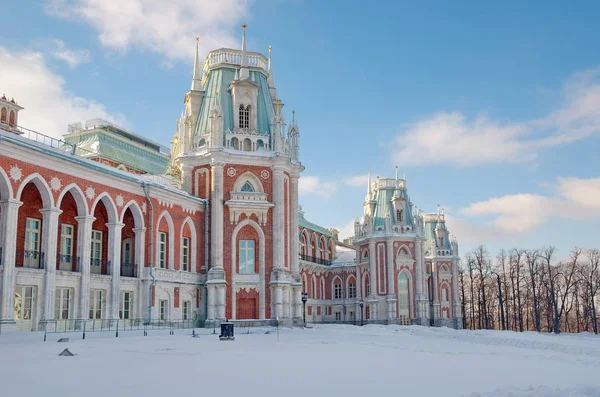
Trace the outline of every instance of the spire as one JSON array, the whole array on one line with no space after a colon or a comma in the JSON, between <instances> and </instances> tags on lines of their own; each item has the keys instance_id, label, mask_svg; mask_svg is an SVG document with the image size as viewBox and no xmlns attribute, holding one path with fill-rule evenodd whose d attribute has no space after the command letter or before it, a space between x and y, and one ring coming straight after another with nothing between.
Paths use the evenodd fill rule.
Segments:
<instances>
[{"instance_id":1,"label":"spire","mask_svg":"<svg viewBox=\"0 0 600 397\"><path fill-rule=\"evenodd\" d=\"M369 168L368 173L368 198L370 201L371 195L371 171Z\"/></svg>"},{"instance_id":2,"label":"spire","mask_svg":"<svg viewBox=\"0 0 600 397\"><path fill-rule=\"evenodd\" d=\"M196 46L194 62L193 74L193 78L191 86L191 90L196 91L202 91L201 82L201 67L199 57L199 38L197 35L195 38L196 42Z\"/></svg>"},{"instance_id":3,"label":"spire","mask_svg":"<svg viewBox=\"0 0 600 397\"><path fill-rule=\"evenodd\" d=\"M274 81L272 67L272 48L270 45L268 48L269 57L268 60L268 70L269 74L268 79L268 87L270 88L274 88Z\"/></svg>"},{"instance_id":4,"label":"spire","mask_svg":"<svg viewBox=\"0 0 600 397\"><path fill-rule=\"evenodd\" d=\"M295 124L295 110L292 110L292 121L291 125L294 126Z\"/></svg>"},{"instance_id":5,"label":"spire","mask_svg":"<svg viewBox=\"0 0 600 397\"><path fill-rule=\"evenodd\" d=\"M248 61L246 45L246 30L247 26L246 24L242 24L241 26L243 31L242 38L242 54L241 67L239 76L240 80L244 80L248 79L249 76Z\"/></svg>"},{"instance_id":6,"label":"spire","mask_svg":"<svg viewBox=\"0 0 600 397\"><path fill-rule=\"evenodd\" d=\"M268 59L268 71L271 72L272 53L272 48L269 44L268 51L269 56Z\"/></svg>"},{"instance_id":7,"label":"spire","mask_svg":"<svg viewBox=\"0 0 600 397\"><path fill-rule=\"evenodd\" d=\"M403 178L402 178L405 182L406 180L406 172L403 172Z\"/></svg>"},{"instance_id":8,"label":"spire","mask_svg":"<svg viewBox=\"0 0 600 397\"><path fill-rule=\"evenodd\" d=\"M396 174L395 172L395 178L397 182L398 180L398 166L395 166L395 170Z\"/></svg>"}]
</instances>

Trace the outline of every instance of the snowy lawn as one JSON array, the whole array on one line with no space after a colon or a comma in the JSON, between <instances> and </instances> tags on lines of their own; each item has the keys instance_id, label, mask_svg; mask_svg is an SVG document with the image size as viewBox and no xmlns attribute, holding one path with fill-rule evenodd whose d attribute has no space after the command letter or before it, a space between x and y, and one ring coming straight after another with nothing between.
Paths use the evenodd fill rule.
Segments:
<instances>
[{"instance_id":1,"label":"snowy lawn","mask_svg":"<svg viewBox=\"0 0 600 397\"><path fill-rule=\"evenodd\" d=\"M209 330L200 330L201 336L193 339L188 330L177 330L174 336L162 331L153 331L145 338L140 331L121 332L118 339L111 333L88 333L84 341L79 334L50 335L47 342L42 341L43 333L0 334L0 396L76 396L80 397L241 395L246 396L359 396L366 397L382 395L405 396L514 396L549 397L600 396L600 338L589 334L556 336L545 334L490 331L459 331L443 328L376 326L357 327L328 325L305 329L280 329L278 342L275 329L258 328L236 329L236 340L232 342L221 341ZM67 347L77 356L59 358L58 353ZM56 343L58 337L70 337L69 343Z\"/></svg>"}]
</instances>

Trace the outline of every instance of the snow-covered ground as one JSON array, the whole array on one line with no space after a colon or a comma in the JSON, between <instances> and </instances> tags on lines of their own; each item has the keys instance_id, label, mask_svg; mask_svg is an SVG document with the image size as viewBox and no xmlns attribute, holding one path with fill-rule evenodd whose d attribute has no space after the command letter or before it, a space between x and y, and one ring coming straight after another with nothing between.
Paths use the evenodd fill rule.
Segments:
<instances>
[{"instance_id":1,"label":"snow-covered ground","mask_svg":"<svg viewBox=\"0 0 600 397\"><path fill-rule=\"evenodd\" d=\"M121 332L118 339L111 333L88 333L84 341L79 334L50 335L45 343L40 333L0 334L0 396L76 396L80 397L241 395L246 396L379 396L514 396L549 397L600 396L600 338L593 335L555 335L490 331L459 331L443 328L376 326L357 327L328 325L305 329L280 329L278 341L275 329L258 328L236 329L236 340L232 342L219 341L211 330L200 330L201 337L192 338L188 330L179 330L172 336L162 331L153 331L145 338L140 331ZM67 347L77 356L59 358L58 353ZM62 335L71 338L69 343L55 342Z\"/></svg>"}]
</instances>

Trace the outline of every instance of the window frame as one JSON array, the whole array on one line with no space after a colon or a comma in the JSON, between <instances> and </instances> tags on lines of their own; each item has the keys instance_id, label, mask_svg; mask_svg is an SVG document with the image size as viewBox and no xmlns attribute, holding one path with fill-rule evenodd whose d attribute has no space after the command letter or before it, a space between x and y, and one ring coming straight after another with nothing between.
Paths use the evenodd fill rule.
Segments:
<instances>
[{"instance_id":1,"label":"window frame","mask_svg":"<svg viewBox=\"0 0 600 397\"><path fill-rule=\"evenodd\" d=\"M238 240L238 264L239 262L238 273L241 274L256 274L256 244L255 240ZM251 257L251 263L249 262ZM244 253L242 256L242 252Z\"/></svg>"},{"instance_id":2,"label":"window frame","mask_svg":"<svg viewBox=\"0 0 600 397\"><path fill-rule=\"evenodd\" d=\"M190 260L190 238L188 237L182 237L181 246L181 260L182 270L185 271L191 271Z\"/></svg>"},{"instance_id":3,"label":"window frame","mask_svg":"<svg viewBox=\"0 0 600 397\"><path fill-rule=\"evenodd\" d=\"M71 319L73 307L73 289L66 287L57 287L55 293L55 320L67 320ZM65 316L65 312L66 314L66 319Z\"/></svg>"},{"instance_id":4,"label":"window frame","mask_svg":"<svg viewBox=\"0 0 600 397\"><path fill-rule=\"evenodd\" d=\"M103 319L104 312L106 308L106 291L101 289L90 289L89 312L89 319L96 320Z\"/></svg>"},{"instance_id":5,"label":"window frame","mask_svg":"<svg viewBox=\"0 0 600 397\"><path fill-rule=\"evenodd\" d=\"M129 291L121 291L120 295L119 312L119 318L122 320L130 320L131 318L133 298L133 292ZM125 307L125 303L127 303L127 307Z\"/></svg>"},{"instance_id":6,"label":"window frame","mask_svg":"<svg viewBox=\"0 0 600 397\"><path fill-rule=\"evenodd\" d=\"M159 235L158 258L159 268L164 269L168 268L167 267L168 243L168 233L159 231ZM163 239L164 236L164 241Z\"/></svg>"}]
</instances>

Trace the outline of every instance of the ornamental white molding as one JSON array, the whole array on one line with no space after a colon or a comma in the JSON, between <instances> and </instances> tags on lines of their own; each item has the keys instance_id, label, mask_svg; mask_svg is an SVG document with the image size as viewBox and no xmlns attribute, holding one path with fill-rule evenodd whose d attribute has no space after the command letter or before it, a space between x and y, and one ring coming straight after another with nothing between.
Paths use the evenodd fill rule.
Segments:
<instances>
[{"instance_id":1,"label":"ornamental white molding","mask_svg":"<svg viewBox=\"0 0 600 397\"><path fill-rule=\"evenodd\" d=\"M85 192L86 197L91 200L92 200L96 197L96 193L94 188L90 186L89 185Z\"/></svg>"},{"instance_id":2,"label":"ornamental white molding","mask_svg":"<svg viewBox=\"0 0 600 397\"><path fill-rule=\"evenodd\" d=\"M61 189L62 185L62 183L60 179L56 176L55 176L51 178L50 182L50 186L53 191L58 191Z\"/></svg>"},{"instance_id":3,"label":"ornamental white molding","mask_svg":"<svg viewBox=\"0 0 600 397\"><path fill-rule=\"evenodd\" d=\"M227 170L227 175L230 177L234 177L237 173L235 169L236 168L230 167Z\"/></svg>"},{"instance_id":4,"label":"ornamental white molding","mask_svg":"<svg viewBox=\"0 0 600 397\"><path fill-rule=\"evenodd\" d=\"M9 171L11 179L16 182L22 179L23 175L22 171L17 165L13 165Z\"/></svg>"},{"instance_id":5,"label":"ornamental white molding","mask_svg":"<svg viewBox=\"0 0 600 397\"><path fill-rule=\"evenodd\" d=\"M267 194L259 192L231 192L231 199L225 202L225 206L229 207L230 217L230 223L233 224L239 222L241 214L245 214L248 218L253 214L257 216L260 225L265 226L267 222L269 209L275 205L267 201Z\"/></svg>"},{"instance_id":6,"label":"ornamental white molding","mask_svg":"<svg viewBox=\"0 0 600 397\"><path fill-rule=\"evenodd\" d=\"M159 205L167 208L171 209L173 208L173 204L166 201L161 200L159 199L158 201Z\"/></svg>"},{"instance_id":7,"label":"ornamental white molding","mask_svg":"<svg viewBox=\"0 0 600 397\"><path fill-rule=\"evenodd\" d=\"M261 177L264 179L268 179L270 175L269 171L265 170L264 169L261 173Z\"/></svg>"},{"instance_id":8,"label":"ornamental white molding","mask_svg":"<svg viewBox=\"0 0 600 397\"><path fill-rule=\"evenodd\" d=\"M146 214L147 210L147 202L144 201L141 206L141 209L144 214Z\"/></svg>"},{"instance_id":9,"label":"ornamental white molding","mask_svg":"<svg viewBox=\"0 0 600 397\"><path fill-rule=\"evenodd\" d=\"M120 194L119 193L116 197L115 201L117 206L119 207L123 207L124 203L124 199L122 195Z\"/></svg>"},{"instance_id":10,"label":"ornamental white molding","mask_svg":"<svg viewBox=\"0 0 600 397\"><path fill-rule=\"evenodd\" d=\"M197 211L196 209L192 209L192 208L181 205L181 208L184 213L188 214L192 214L192 215L196 213Z\"/></svg>"}]
</instances>

